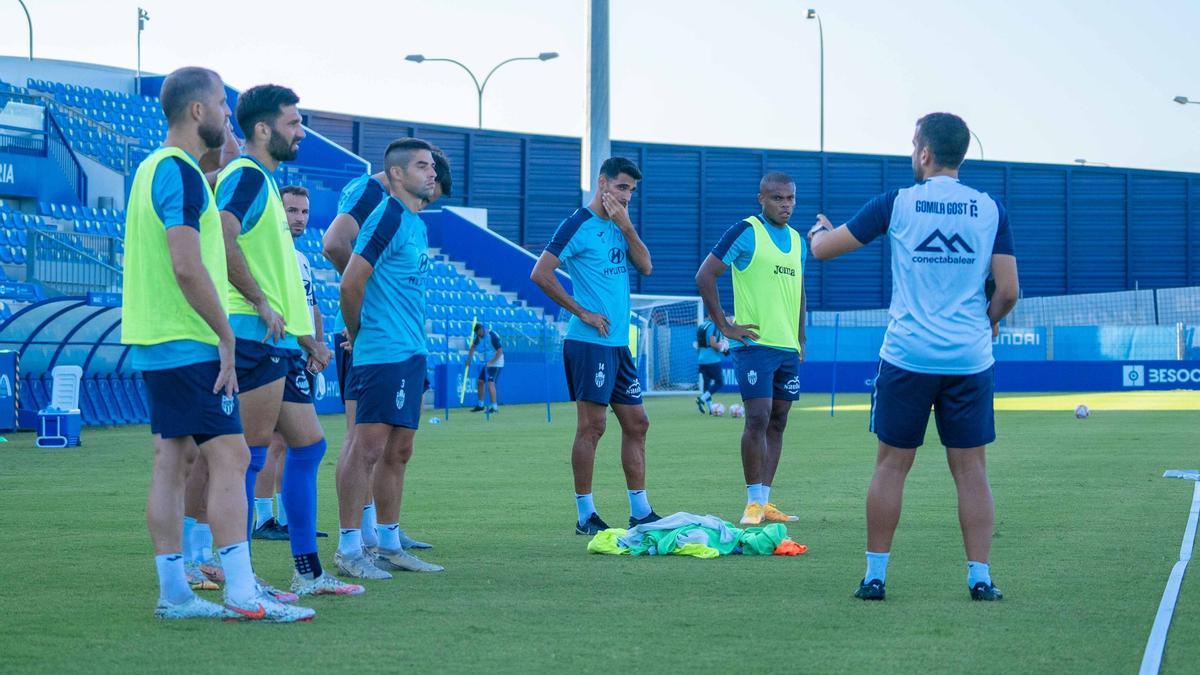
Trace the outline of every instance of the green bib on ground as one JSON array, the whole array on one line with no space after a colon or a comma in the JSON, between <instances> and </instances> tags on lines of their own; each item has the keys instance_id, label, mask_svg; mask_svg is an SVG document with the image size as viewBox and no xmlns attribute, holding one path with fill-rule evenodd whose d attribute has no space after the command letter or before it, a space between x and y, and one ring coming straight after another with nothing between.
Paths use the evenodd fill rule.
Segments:
<instances>
[{"instance_id":1,"label":"green bib on ground","mask_svg":"<svg viewBox=\"0 0 1200 675\"><path fill-rule=\"evenodd\" d=\"M246 157L239 157L224 168L218 177L217 186L218 194L222 182L237 169L260 172L264 175L267 188L266 206L258 221L254 223L243 223L243 233L238 236L237 240L251 274L274 310L283 316L287 333L300 337L313 335L314 331L311 314L296 260L295 246L287 224L286 215L278 188L273 177L265 172L254 160ZM228 283L229 313L256 316L258 312L233 285Z\"/></svg>"},{"instance_id":2,"label":"green bib on ground","mask_svg":"<svg viewBox=\"0 0 1200 675\"><path fill-rule=\"evenodd\" d=\"M125 251L122 296L122 340L124 344L153 345L176 340L192 340L215 345L219 339L201 316L188 303L176 280L167 239L167 226L158 215L153 203L152 192L155 173L161 162L179 158L202 174L199 166L184 150L174 147L163 147L148 156L137 169L127 204ZM219 214L210 190L205 209L200 217L200 250L203 264L212 279L223 309L227 307L227 272L225 250ZM206 191L208 185L201 174Z\"/></svg>"},{"instance_id":3,"label":"green bib on ground","mask_svg":"<svg viewBox=\"0 0 1200 675\"><path fill-rule=\"evenodd\" d=\"M744 220L751 224L755 238L754 254L749 265L742 271L733 266L734 312L738 325L758 325L755 344L800 351L798 336L803 294L803 271L802 242L798 232L788 227L791 244L789 253L782 252L773 241L766 225L755 215Z\"/></svg>"}]
</instances>

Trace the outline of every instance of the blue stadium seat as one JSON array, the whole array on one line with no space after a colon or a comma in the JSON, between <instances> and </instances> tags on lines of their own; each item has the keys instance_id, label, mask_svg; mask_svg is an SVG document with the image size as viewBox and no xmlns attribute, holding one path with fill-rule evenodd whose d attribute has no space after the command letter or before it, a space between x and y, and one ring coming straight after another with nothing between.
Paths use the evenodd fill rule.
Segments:
<instances>
[{"instance_id":1,"label":"blue stadium seat","mask_svg":"<svg viewBox=\"0 0 1200 675\"><path fill-rule=\"evenodd\" d=\"M14 247L8 246L0 245L0 263L7 264L12 264L15 262Z\"/></svg>"},{"instance_id":2,"label":"blue stadium seat","mask_svg":"<svg viewBox=\"0 0 1200 675\"><path fill-rule=\"evenodd\" d=\"M149 420L149 410L148 395L145 383L141 373L134 372L133 380L138 397L140 399L142 408L147 412L146 417L147 423Z\"/></svg>"},{"instance_id":3,"label":"blue stadium seat","mask_svg":"<svg viewBox=\"0 0 1200 675\"><path fill-rule=\"evenodd\" d=\"M97 423L106 426L115 424L115 417L111 411L108 401L102 393L98 381L93 377L86 377L84 380L84 390L90 397L94 410Z\"/></svg>"},{"instance_id":4,"label":"blue stadium seat","mask_svg":"<svg viewBox=\"0 0 1200 675\"><path fill-rule=\"evenodd\" d=\"M118 375L111 374L103 378L101 385L102 393L106 384L111 392L112 400L115 401L117 409L120 415L122 424L132 424L138 421L136 413L134 411L132 403L128 398L123 383Z\"/></svg>"},{"instance_id":5,"label":"blue stadium seat","mask_svg":"<svg viewBox=\"0 0 1200 675\"><path fill-rule=\"evenodd\" d=\"M118 382L124 393L124 397L130 407L135 423L144 423L148 422L148 413L138 392L132 374L127 374L118 378L114 383Z\"/></svg>"},{"instance_id":6,"label":"blue stadium seat","mask_svg":"<svg viewBox=\"0 0 1200 675\"><path fill-rule=\"evenodd\" d=\"M79 399L79 404L83 423L88 426L97 426L101 424L97 415L96 408L93 400L94 388L88 389L86 381L81 389Z\"/></svg>"}]
</instances>

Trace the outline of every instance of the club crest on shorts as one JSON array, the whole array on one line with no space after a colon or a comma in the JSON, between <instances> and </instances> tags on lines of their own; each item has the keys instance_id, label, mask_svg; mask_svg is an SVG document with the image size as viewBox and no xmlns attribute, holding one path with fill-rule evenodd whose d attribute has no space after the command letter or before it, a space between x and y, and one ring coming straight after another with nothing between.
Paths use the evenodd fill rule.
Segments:
<instances>
[{"instance_id":1,"label":"club crest on shorts","mask_svg":"<svg viewBox=\"0 0 1200 675\"><path fill-rule=\"evenodd\" d=\"M295 383L296 387L302 394L306 396L310 395L310 385L307 377L303 373L296 376Z\"/></svg>"},{"instance_id":2,"label":"club crest on shorts","mask_svg":"<svg viewBox=\"0 0 1200 675\"><path fill-rule=\"evenodd\" d=\"M231 396L225 395L221 395L221 408L223 413L227 416L231 415L233 411L235 399Z\"/></svg>"},{"instance_id":3,"label":"club crest on shorts","mask_svg":"<svg viewBox=\"0 0 1200 675\"><path fill-rule=\"evenodd\" d=\"M395 405L398 410L403 408L406 400L406 394L404 388L406 385L406 380L401 380L401 388L396 392L395 399Z\"/></svg>"},{"instance_id":4,"label":"club crest on shorts","mask_svg":"<svg viewBox=\"0 0 1200 675\"><path fill-rule=\"evenodd\" d=\"M640 381L635 380L633 383L628 386L626 393L629 397L634 398L641 398L642 392Z\"/></svg>"},{"instance_id":5,"label":"club crest on shorts","mask_svg":"<svg viewBox=\"0 0 1200 675\"><path fill-rule=\"evenodd\" d=\"M599 363L597 371L594 377L595 385L598 389L599 388L603 387L606 377L605 370L605 363Z\"/></svg>"},{"instance_id":6,"label":"club crest on shorts","mask_svg":"<svg viewBox=\"0 0 1200 675\"><path fill-rule=\"evenodd\" d=\"M280 357L276 356L271 356L270 359L273 364L276 364L280 362Z\"/></svg>"},{"instance_id":7,"label":"club crest on shorts","mask_svg":"<svg viewBox=\"0 0 1200 675\"><path fill-rule=\"evenodd\" d=\"M790 394L797 394L800 389L800 385L798 376L795 376L787 381L784 386L785 390Z\"/></svg>"},{"instance_id":8,"label":"club crest on shorts","mask_svg":"<svg viewBox=\"0 0 1200 675\"><path fill-rule=\"evenodd\" d=\"M747 374L747 382L751 385L755 385L758 380L758 375L756 370L751 369Z\"/></svg>"}]
</instances>

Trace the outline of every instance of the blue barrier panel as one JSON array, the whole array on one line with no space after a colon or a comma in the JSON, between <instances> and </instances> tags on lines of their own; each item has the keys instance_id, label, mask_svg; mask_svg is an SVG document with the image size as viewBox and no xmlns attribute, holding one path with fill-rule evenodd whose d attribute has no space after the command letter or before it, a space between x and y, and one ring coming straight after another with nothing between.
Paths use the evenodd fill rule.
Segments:
<instances>
[{"instance_id":1,"label":"blue barrier panel","mask_svg":"<svg viewBox=\"0 0 1200 675\"><path fill-rule=\"evenodd\" d=\"M1054 329L1054 361L1144 360L1167 360L1177 358L1177 334L1175 326L1061 326Z\"/></svg>"},{"instance_id":2,"label":"blue barrier panel","mask_svg":"<svg viewBox=\"0 0 1200 675\"><path fill-rule=\"evenodd\" d=\"M3 349L0 353L0 431L11 431L16 429L18 424L17 386L18 388L17 359L17 352Z\"/></svg>"},{"instance_id":3,"label":"blue barrier panel","mask_svg":"<svg viewBox=\"0 0 1200 675\"><path fill-rule=\"evenodd\" d=\"M497 396L501 405L545 402L548 394L551 401L567 401L569 396L560 364L552 367L548 374L545 363L541 359L528 361L512 362L510 356L506 356L506 362L497 385ZM458 399L458 387L463 375L463 364L451 363L434 366L434 408L438 410L460 407ZM468 390L461 407L468 407L475 405L476 375L477 368L472 368L468 382Z\"/></svg>"},{"instance_id":4,"label":"blue barrier panel","mask_svg":"<svg viewBox=\"0 0 1200 675\"><path fill-rule=\"evenodd\" d=\"M1002 328L999 334L993 341L993 356L998 361L1036 361L1045 360L1048 355L1047 329L1042 327L1034 328Z\"/></svg>"},{"instance_id":5,"label":"blue barrier panel","mask_svg":"<svg viewBox=\"0 0 1200 675\"><path fill-rule=\"evenodd\" d=\"M341 399L341 384L338 379L336 361L331 361L327 368L313 377L313 400L318 414L338 414L343 413L345 409Z\"/></svg>"}]
</instances>

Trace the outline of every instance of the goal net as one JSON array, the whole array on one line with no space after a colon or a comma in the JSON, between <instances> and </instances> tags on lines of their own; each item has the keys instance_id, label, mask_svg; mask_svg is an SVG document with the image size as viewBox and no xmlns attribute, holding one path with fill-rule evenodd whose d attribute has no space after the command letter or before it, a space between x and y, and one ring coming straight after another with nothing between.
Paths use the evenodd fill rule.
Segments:
<instances>
[{"instance_id":1,"label":"goal net","mask_svg":"<svg viewBox=\"0 0 1200 675\"><path fill-rule=\"evenodd\" d=\"M678 296L633 294L630 299L633 318L631 329L636 331L637 354L645 357L646 380L643 384L645 394L694 393L700 390L697 364L696 333L704 314L702 299L697 296Z\"/></svg>"}]
</instances>

